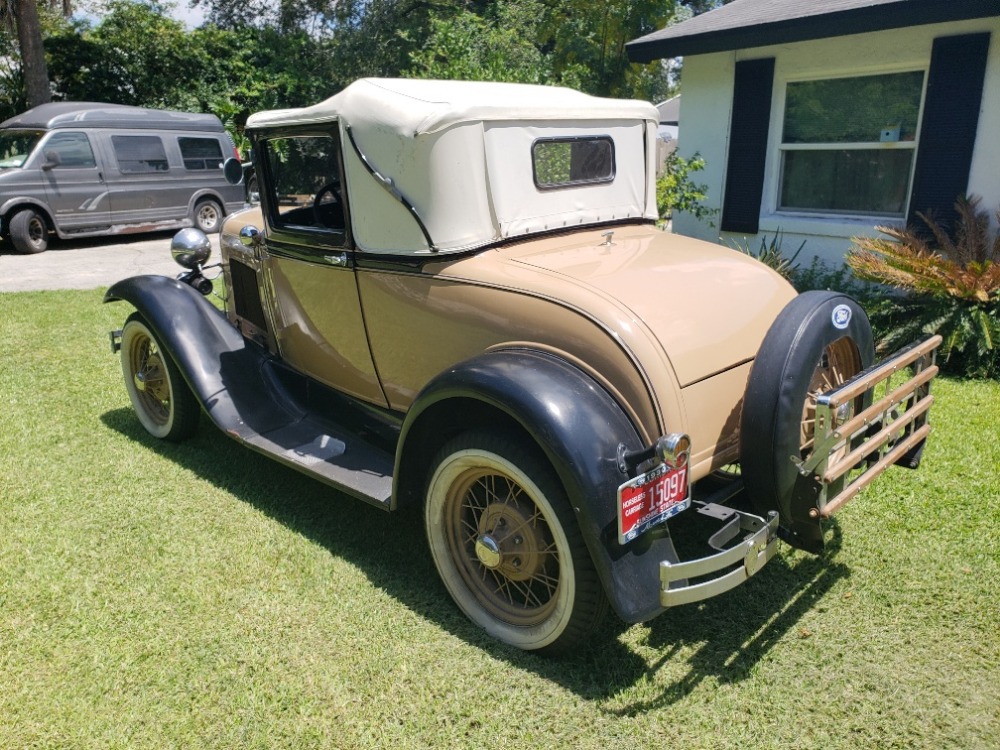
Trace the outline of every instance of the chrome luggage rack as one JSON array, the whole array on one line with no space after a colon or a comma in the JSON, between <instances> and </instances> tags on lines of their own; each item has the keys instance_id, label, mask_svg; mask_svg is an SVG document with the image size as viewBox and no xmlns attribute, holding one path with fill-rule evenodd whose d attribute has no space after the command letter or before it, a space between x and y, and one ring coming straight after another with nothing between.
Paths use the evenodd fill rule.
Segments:
<instances>
[{"instance_id":1,"label":"chrome luggage rack","mask_svg":"<svg viewBox=\"0 0 1000 750\"><path fill-rule=\"evenodd\" d=\"M815 507L808 512L811 518L828 518L852 499L888 467L897 463L914 469L919 462L923 444L931 429L927 414L935 399L930 393L930 383L937 374L936 351L943 339L936 335L906 347L885 360L860 373L837 388L817 397L814 448L804 459L794 455L792 459L803 477L811 476L818 488ZM909 367L913 374L902 382L895 382Z\"/></svg>"}]
</instances>

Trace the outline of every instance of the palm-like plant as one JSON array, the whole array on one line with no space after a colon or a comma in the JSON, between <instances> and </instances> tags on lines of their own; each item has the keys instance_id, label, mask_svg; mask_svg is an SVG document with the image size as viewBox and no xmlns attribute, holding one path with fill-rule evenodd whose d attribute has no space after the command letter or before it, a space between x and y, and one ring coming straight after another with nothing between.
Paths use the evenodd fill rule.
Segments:
<instances>
[{"instance_id":1,"label":"palm-like plant","mask_svg":"<svg viewBox=\"0 0 1000 750\"><path fill-rule=\"evenodd\" d=\"M968 376L989 377L1000 375L1000 234L991 233L988 213L978 209L979 198L961 198L956 204L958 218L953 235L949 234L930 216L917 213L931 233L922 233L913 228L877 227L885 237L855 238L846 262L858 277L888 285L904 291L902 296L886 296L871 309L873 323L880 334L877 346L881 351L890 351L922 333L940 333L944 339L940 352L947 368ZM1000 209L995 215L1000 223Z\"/></svg>"}]
</instances>

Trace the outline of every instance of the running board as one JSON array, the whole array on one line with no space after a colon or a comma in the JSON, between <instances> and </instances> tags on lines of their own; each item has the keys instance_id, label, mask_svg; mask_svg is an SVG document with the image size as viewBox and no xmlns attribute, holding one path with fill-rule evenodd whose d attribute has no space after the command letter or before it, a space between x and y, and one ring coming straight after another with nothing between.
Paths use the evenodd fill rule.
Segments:
<instances>
[{"instance_id":1,"label":"running board","mask_svg":"<svg viewBox=\"0 0 1000 750\"><path fill-rule=\"evenodd\" d=\"M355 497L389 511L391 502L394 456L345 431L333 430L329 424L306 417L263 434L241 434L235 430L227 431L230 436L249 447L307 475Z\"/></svg>"},{"instance_id":2,"label":"running board","mask_svg":"<svg viewBox=\"0 0 1000 750\"><path fill-rule=\"evenodd\" d=\"M210 420L223 432L244 445L346 493L387 510L391 508L395 446L399 429L391 419L376 420L355 401L286 367L264 348L249 342L209 300L185 284L165 276L149 275L126 278L111 286L104 301L124 300L132 304L152 328L161 345L174 361ZM113 349L118 337L112 333Z\"/></svg>"}]
</instances>

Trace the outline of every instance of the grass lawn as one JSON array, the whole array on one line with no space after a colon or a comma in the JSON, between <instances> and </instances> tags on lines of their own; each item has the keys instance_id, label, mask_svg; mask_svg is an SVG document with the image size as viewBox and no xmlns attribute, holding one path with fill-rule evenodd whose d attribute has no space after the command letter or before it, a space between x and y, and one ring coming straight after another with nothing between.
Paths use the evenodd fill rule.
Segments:
<instances>
[{"instance_id":1,"label":"grass lawn","mask_svg":"<svg viewBox=\"0 0 1000 750\"><path fill-rule=\"evenodd\" d=\"M920 472L893 470L836 518L830 554L818 559L786 548L753 580L729 594L629 628L609 623L597 648L558 662L523 654L492 642L462 617L438 581L415 522L350 500L238 446L205 422L195 439L182 445L157 444L145 435L131 411L106 334L129 313L126 304L102 305L100 292L0 294L0 748L262 748L449 747L492 748L997 748L1000 734L1000 383L942 381L936 386L935 429Z\"/></svg>"}]
</instances>

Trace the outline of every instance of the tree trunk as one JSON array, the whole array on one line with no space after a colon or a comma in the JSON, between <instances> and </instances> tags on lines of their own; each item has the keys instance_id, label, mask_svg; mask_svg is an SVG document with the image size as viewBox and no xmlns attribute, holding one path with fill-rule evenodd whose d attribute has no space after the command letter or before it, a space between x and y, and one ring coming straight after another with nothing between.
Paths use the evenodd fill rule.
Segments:
<instances>
[{"instance_id":1,"label":"tree trunk","mask_svg":"<svg viewBox=\"0 0 1000 750\"><path fill-rule=\"evenodd\" d=\"M36 0L15 0L18 36L24 76L26 101L28 108L49 102L51 97L47 67L45 60L38 12Z\"/></svg>"}]
</instances>

